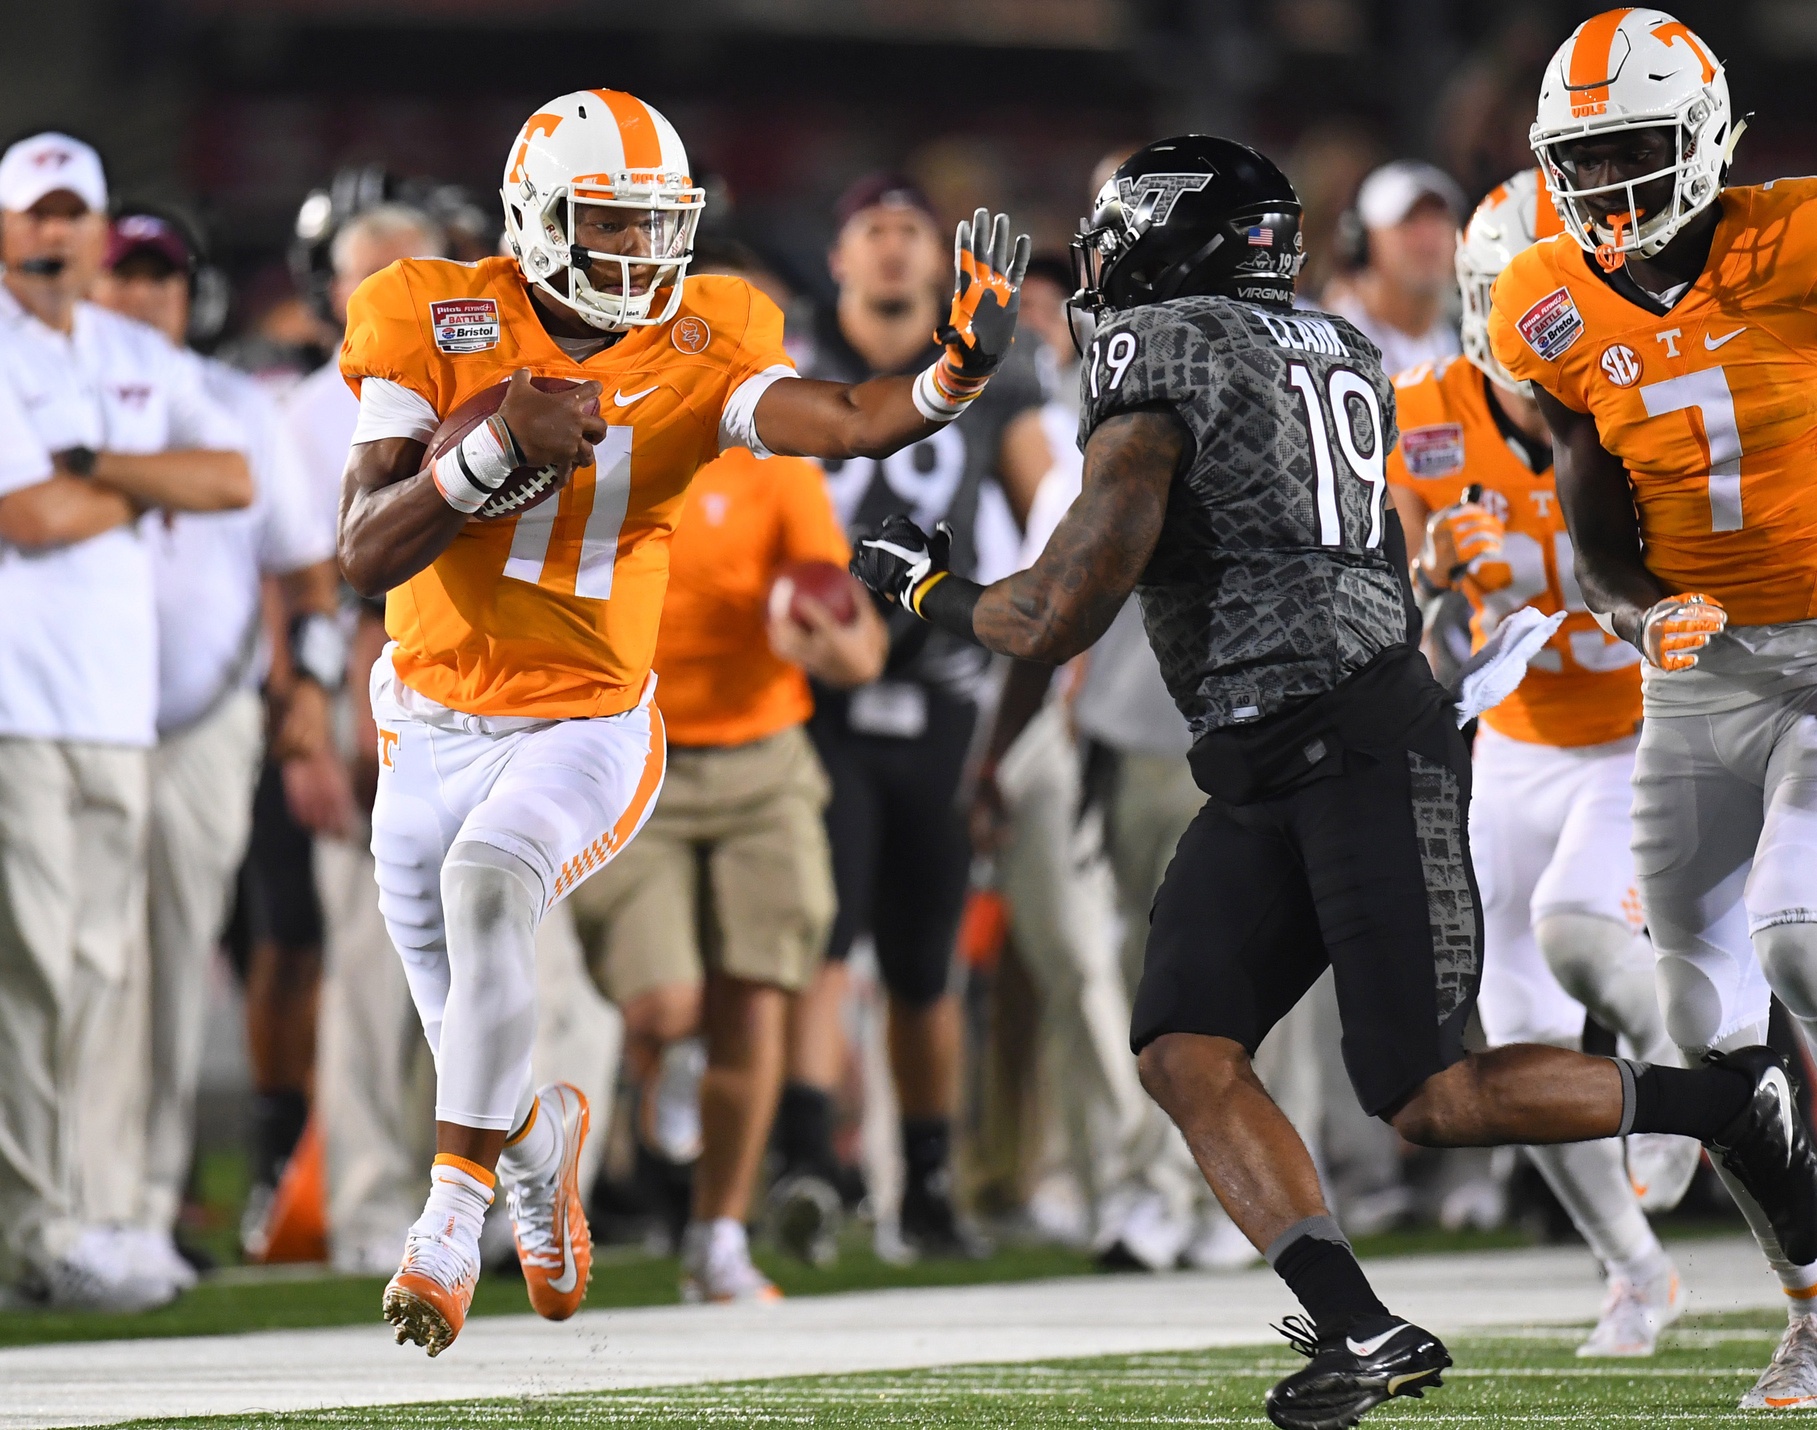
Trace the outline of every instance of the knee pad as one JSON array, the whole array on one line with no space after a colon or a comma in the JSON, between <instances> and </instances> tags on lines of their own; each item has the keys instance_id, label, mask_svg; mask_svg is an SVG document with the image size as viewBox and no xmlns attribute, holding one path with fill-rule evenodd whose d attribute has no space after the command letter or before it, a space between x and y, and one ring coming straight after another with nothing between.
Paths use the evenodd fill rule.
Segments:
<instances>
[{"instance_id":1,"label":"knee pad","mask_svg":"<svg viewBox=\"0 0 1817 1430\"><path fill-rule=\"evenodd\" d=\"M1565 991L1580 1003L1593 1006L1599 1001L1599 991L1615 976L1635 972L1635 938L1627 926L1603 916L1561 911L1541 917L1534 925L1534 936L1551 971Z\"/></svg>"},{"instance_id":2,"label":"knee pad","mask_svg":"<svg viewBox=\"0 0 1817 1430\"><path fill-rule=\"evenodd\" d=\"M1805 921L1770 925L1755 932L1752 937L1757 956L1768 983L1794 1017L1804 1020L1817 1019L1817 925Z\"/></svg>"},{"instance_id":3,"label":"knee pad","mask_svg":"<svg viewBox=\"0 0 1817 1430\"><path fill-rule=\"evenodd\" d=\"M1725 1020L1722 994L1708 974L1690 959L1678 954L1662 954L1658 960L1657 973L1667 1034L1674 1043L1688 1051L1709 1049L1715 1042Z\"/></svg>"},{"instance_id":4,"label":"knee pad","mask_svg":"<svg viewBox=\"0 0 1817 1430\"><path fill-rule=\"evenodd\" d=\"M479 841L464 841L454 844L441 870L441 900L449 933L450 953L471 948L489 948L520 943L526 934L533 939L544 901L540 878L524 860Z\"/></svg>"}]
</instances>

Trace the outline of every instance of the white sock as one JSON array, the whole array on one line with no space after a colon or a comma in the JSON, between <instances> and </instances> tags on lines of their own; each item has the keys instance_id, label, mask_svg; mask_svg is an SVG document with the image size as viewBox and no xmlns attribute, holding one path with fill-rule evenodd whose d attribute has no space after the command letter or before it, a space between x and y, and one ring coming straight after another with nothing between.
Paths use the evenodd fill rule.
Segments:
<instances>
[{"instance_id":1,"label":"white sock","mask_svg":"<svg viewBox=\"0 0 1817 1430\"><path fill-rule=\"evenodd\" d=\"M500 1179L514 1185L541 1183L554 1176L558 1168L561 1153L559 1124L554 1114L543 1107L539 1098L532 1102L527 1122L514 1131L512 1139L506 1143L499 1160Z\"/></svg>"},{"instance_id":2,"label":"white sock","mask_svg":"<svg viewBox=\"0 0 1817 1430\"><path fill-rule=\"evenodd\" d=\"M412 1228L413 1232L450 1239L463 1233L477 1242L486 1214L494 1198L494 1179L475 1163L446 1154L438 1154L431 1171L431 1188L424 1211Z\"/></svg>"}]
</instances>

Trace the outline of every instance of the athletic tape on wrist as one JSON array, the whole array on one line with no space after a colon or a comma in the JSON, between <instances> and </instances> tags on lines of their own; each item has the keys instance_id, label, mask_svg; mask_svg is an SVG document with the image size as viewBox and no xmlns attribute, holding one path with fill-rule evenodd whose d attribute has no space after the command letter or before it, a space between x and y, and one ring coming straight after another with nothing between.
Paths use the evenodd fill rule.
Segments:
<instances>
[{"instance_id":1,"label":"athletic tape on wrist","mask_svg":"<svg viewBox=\"0 0 1817 1430\"><path fill-rule=\"evenodd\" d=\"M955 420L986 386L987 378L970 379L962 378L948 369L948 359L944 356L917 375L912 391L913 401L919 413L929 422L946 423Z\"/></svg>"},{"instance_id":2,"label":"athletic tape on wrist","mask_svg":"<svg viewBox=\"0 0 1817 1430\"><path fill-rule=\"evenodd\" d=\"M456 510L468 514L475 512L493 495L520 461L515 443L504 421L495 414L476 427L456 446L437 459L430 469L432 478L445 501Z\"/></svg>"}]
</instances>

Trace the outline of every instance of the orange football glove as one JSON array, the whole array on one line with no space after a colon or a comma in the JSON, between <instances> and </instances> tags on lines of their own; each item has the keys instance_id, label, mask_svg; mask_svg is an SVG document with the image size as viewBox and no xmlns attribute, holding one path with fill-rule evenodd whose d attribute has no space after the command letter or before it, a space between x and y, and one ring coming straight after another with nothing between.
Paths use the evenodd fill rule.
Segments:
<instances>
[{"instance_id":1,"label":"orange football glove","mask_svg":"<svg viewBox=\"0 0 1817 1430\"><path fill-rule=\"evenodd\" d=\"M1699 593L1685 593L1665 598L1649 608L1642 618L1639 644L1645 658L1656 667L1668 671L1686 670L1696 665L1699 651L1725 628L1728 618L1722 606L1712 598Z\"/></svg>"},{"instance_id":2,"label":"orange football glove","mask_svg":"<svg viewBox=\"0 0 1817 1430\"><path fill-rule=\"evenodd\" d=\"M946 352L934 369L933 381L940 399L959 407L978 393L1005 356L1013 340L1022 283L1032 249L1030 237L1021 235L1011 244L1009 216L978 209L971 220L958 223L955 238L955 293L946 323L935 333Z\"/></svg>"},{"instance_id":3,"label":"orange football glove","mask_svg":"<svg viewBox=\"0 0 1817 1430\"><path fill-rule=\"evenodd\" d=\"M1498 591L1512 582L1512 570L1502 556L1505 527L1502 521L1480 503L1465 500L1431 514L1426 525L1426 538L1418 560L1430 584L1445 588L1466 579L1483 592Z\"/></svg>"}]
</instances>

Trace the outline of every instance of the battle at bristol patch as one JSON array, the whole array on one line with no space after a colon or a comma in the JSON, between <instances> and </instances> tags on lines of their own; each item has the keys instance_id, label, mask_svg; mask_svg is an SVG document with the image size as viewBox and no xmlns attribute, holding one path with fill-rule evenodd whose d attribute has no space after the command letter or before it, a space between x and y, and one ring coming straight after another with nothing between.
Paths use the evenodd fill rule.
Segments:
<instances>
[{"instance_id":1,"label":"battle at bristol patch","mask_svg":"<svg viewBox=\"0 0 1817 1430\"><path fill-rule=\"evenodd\" d=\"M1584 332L1585 325L1568 291L1561 286L1537 302L1518 320L1517 327L1529 345L1546 362L1556 361Z\"/></svg>"},{"instance_id":2,"label":"battle at bristol patch","mask_svg":"<svg viewBox=\"0 0 1817 1430\"><path fill-rule=\"evenodd\" d=\"M1408 429L1400 432L1399 447L1409 474L1417 478L1436 478L1455 474L1464 468L1464 440L1462 426L1456 422Z\"/></svg>"},{"instance_id":3,"label":"battle at bristol patch","mask_svg":"<svg viewBox=\"0 0 1817 1430\"><path fill-rule=\"evenodd\" d=\"M434 301L429 306L434 341L440 351L451 354L473 353L496 347L500 341L501 327L496 300L489 298Z\"/></svg>"}]
</instances>

